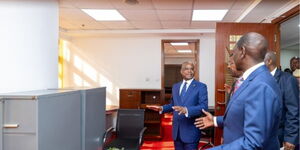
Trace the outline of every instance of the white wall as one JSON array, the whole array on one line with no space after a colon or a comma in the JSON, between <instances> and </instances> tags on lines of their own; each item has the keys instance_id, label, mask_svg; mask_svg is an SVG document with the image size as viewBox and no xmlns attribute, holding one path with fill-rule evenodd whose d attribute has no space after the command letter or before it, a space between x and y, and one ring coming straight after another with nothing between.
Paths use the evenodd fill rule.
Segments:
<instances>
[{"instance_id":1,"label":"white wall","mask_svg":"<svg viewBox=\"0 0 300 150\"><path fill-rule=\"evenodd\" d=\"M0 79L0 93L29 90L51 88L57 88L57 80L58 36L58 2L55 0L45 0L41 1L35 0L8 0L6 1L0 1L0 16L1 20L0 29L0 66L1 70Z\"/></svg>"},{"instance_id":2,"label":"white wall","mask_svg":"<svg viewBox=\"0 0 300 150\"><path fill-rule=\"evenodd\" d=\"M287 69L285 68L290 68L290 60L292 57L297 56L299 57L300 56L299 53L300 53L299 50L295 50L297 49L293 50L282 50L280 53L280 63L282 70Z\"/></svg>"},{"instance_id":3,"label":"white wall","mask_svg":"<svg viewBox=\"0 0 300 150\"><path fill-rule=\"evenodd\" d=\"M136 88L161 89L161 39L200 39L200 81L206 83L208 86L209 98L209 106L214 105L214 89L215 85L214 78L215 43L215 39L214 35L206 35L195 37L170 37L156 35L158 36L145 36L141 37L137 36L121 37L72 37L72 40L69 40L69 52L64 52L70 54L66 60L64 66L64 87L93 86L107 86L107 104L119 105L119 88Z\"/></svg>"}]
</instances>

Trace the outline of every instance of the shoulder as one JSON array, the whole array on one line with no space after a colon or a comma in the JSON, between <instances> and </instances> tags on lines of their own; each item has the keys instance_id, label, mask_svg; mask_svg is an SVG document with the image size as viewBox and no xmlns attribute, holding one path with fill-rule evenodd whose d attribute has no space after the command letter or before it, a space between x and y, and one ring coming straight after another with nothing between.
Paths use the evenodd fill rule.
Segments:
<instances>
[{"instance_id":1,"label":"shoulder","mask_svg":"<svg viewBox=\"0 0 300 150\"><path fill-rule=\"evenodd\" d=\"M281 71L281 76L285 78L286 79L292 80L296 80L296 78L292 75L290 73L284 72Z\"/></svg>"},{"instance_id":2,"label":"shoulder","mask_svg":"<svg viewBox=\"0 0 300 150\"><path fill-rule=\"evenodd\" d=\"M194 79L193 83L194 83L200 87L205 87L206 89L207 85L205 83L198 81Z\"/></svg>"},{"instance_id":3,"label":"shoulder","mask_svg":"<svg viewBox=\"0 0 300 150\"><path fill-rule=\"evenodd\" d=\"M276 81L274 77L268 72L262 72L261 74L256 77L250 85L252 85L252 88L257 90L259 89L263 90L262 89L272 92L270 93L278 93L280 90L279 86Z\"/></svg>"}]
</instances>

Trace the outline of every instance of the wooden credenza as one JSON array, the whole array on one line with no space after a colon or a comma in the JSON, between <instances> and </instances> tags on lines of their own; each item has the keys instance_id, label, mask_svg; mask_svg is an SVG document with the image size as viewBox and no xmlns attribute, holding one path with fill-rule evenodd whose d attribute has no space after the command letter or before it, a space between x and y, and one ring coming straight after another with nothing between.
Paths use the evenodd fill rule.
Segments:
<instances>
[{"instance_id":1,"label":"wooden credenza","mask_svg":"<svg viewBox=\"0 0 300 150\"><path fill-rule=\"evenodd\" d=\"M145 132L145 136L143 136L147 139L161 139L162 137L161 119L161 115L158 112L147 109L146 110L146 105L162 105L163 100L162 90L158 89L120 89L120 108L125 109L145 109L145 119L144 123L147 128Z\"/></svg>"}]
</instances>

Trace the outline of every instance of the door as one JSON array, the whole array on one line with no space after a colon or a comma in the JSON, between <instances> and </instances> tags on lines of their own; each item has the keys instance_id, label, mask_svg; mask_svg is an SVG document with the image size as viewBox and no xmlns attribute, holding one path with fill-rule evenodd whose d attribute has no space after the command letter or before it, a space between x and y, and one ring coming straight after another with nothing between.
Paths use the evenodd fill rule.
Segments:
<instances>
[{"instance_id":1,"label":"door","mask_svg":"<svg viewBox=\"0 0 300 150\"><path fill-rule=\"evenodd\" d=\"M248 32L257 32L263 35L268 40L269 44L269 49L278 52L280 51L276 48L279 43L277 39L278 39L278 30L277 26L273 24L253 23L217 23L216 30L216 56L215 79L216 83L215 96L216 97L215 102L215 116L223 115L225 111L226 107L226 101L227 96L224 89L224 84L232 85L233 79L227 70L228 54L226 51L226 47L229 47L231 50L242 35ZM221 139L223 131L216 127L215 134L215 145L221 144Z\"/></svg>"}]
</instances>

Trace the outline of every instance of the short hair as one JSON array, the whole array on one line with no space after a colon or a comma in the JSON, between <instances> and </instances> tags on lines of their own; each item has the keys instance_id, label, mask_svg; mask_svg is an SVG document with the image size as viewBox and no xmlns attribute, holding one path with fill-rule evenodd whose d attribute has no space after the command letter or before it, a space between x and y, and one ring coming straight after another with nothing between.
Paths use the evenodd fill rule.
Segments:
<instances>
[{"instance_id":1,"label":"short hair","mask_svg":"<svg viewBox=\"0 0 300 150\"><path fill-rule=\"evenodd\" d=\"M266 55L265 56L264 61L269 60L271 59L272 61L272 65L276 65L277 57L276 56L276 52L271 51L267 51Z\"/></svg>"},{"instance_id":2,"label":"short hair","mask_svg":"<svg viewBox=\"0 0 300 150\"><path fill-rule=\"evenodd\" d=\"M191 61L187 61L183 62L181 66L181 70L183 70L185 66L190 64L191 65L195 68L195 66L193 62Z\"/></svg>"},{"instance_id":3,"label":"short hair","mask_svg":"<svg viewBox=\"0 0 300 150\"><path fill-rule=\"evenodd\" d=\"M258 33L254 32L250 32L242 36L236 44L236 46L239 50L240 49L243 47L245 47L245 48L251 57L255 60L259 62L263 60L264 60L265 55L267 51L268 43L268 42L265 38L265 37ZM254 51L252 50L256 49L259 51Z\"/></svg>"},{"instance_id":4,"label":"short hair","mask_svg":"<svg viewBox=\"0 0 300 150\"><path fill-rule=\"evenodd\" d=\"M294 60L295 59L298 61L300 61L300 58L297 56L295 56L291 58L290 61L290 62Z\"/></svg>"}]
</instances>

